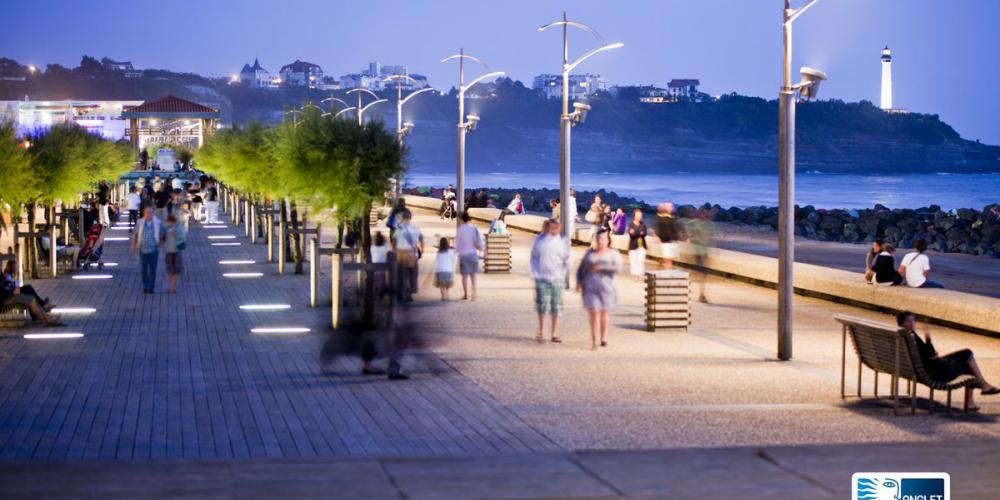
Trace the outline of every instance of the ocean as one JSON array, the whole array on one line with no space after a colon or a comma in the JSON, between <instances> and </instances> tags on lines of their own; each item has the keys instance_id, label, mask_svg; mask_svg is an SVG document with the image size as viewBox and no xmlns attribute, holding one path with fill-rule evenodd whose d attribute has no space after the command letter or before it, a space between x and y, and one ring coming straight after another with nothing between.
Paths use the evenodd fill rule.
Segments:
<instances>
[{"instance_id":1,"label":"ocean","mask_svg":"<svg viewBox=\"0 0 1000 500\"><path fill-rule=\"evenodd\" d=\"M852 209L869 208L878 203L893 208L917 208L937 204L946 210L958 208L980 209L986 205L1000 202L1000 174L896 174L878 175L832 174L816 172L799 172L796 181L796 204L830 209L839 208ZM601 188L653 204L663 201L685 204L719 203L722 207L777 206L778 175L741 174L653 173L624 173L605 171L574 173L572 182L574 189L591 191ZM533 188L558 188L558 173L511 171L507 172L467 172L466 187ZM455 181L454 170L417 168L407 173L405 186L444 186Z\"/></svg>"}]
</instances>

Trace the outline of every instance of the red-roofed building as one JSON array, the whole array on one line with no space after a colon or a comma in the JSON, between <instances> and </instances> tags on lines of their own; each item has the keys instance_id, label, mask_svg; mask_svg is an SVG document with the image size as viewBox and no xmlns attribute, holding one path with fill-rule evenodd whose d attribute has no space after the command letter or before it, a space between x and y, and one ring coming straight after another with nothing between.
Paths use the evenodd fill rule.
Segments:
<instances>
[{"instance_id":1,"label":"red-roofed building","mask_svg":"<svg viewBox=\"0 0 1000 500\"><path fill-rule=\"evenodd\" d=\"M121 117L129 121L128 133L129 139L136 151L143 149L149 143L182 144L195 148L200 147L203 143L205 138L213 134L217 126L220 114L219 110L192 101L168 94L164 97L134 106L124 107Z\"/></svg>"}]
</instances>

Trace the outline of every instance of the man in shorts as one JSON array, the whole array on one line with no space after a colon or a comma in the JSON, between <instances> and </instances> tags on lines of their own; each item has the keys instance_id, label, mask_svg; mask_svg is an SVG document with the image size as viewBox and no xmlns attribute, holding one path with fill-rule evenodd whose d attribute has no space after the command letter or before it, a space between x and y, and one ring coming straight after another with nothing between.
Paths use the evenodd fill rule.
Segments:
<instances>
[{"instance_id":1,"label":"man in shorts","mask_svg":"<svg viewBox=\"0 0 1000 500\"><path fill-rule=\"evenodd\" d=\"M531 252L531 269L532 275L535 280L535 303L538 316L538 328L536 339L541 342L544 338L544 324L546 315L551 316L551 342L558 343L562 341L556 333L558 318L562 312L562 291L565 287L565 281L568 273L569 251L569 245L565 237L561 236L561 224L557 221L551 219L546 221L542 232L534 241Z\"/></svg>"},{"instance_id":2,"label":"man in shorts","mask_svg":"<svg viewBox=\"0 0 1000 500\"><path fill-rule=\"evenodd\" d=\"M460 273L462 277L463 295L462 299L466 301L469 297L469 285L471 281L471 294L472 300L476 300L476 285L475 276L479 268L479 253L483 246L479 230L470 223L470 217L467 212L460 215L461 222L456 230L455 249L459 262Z\"/></svg>"}]
</instances>

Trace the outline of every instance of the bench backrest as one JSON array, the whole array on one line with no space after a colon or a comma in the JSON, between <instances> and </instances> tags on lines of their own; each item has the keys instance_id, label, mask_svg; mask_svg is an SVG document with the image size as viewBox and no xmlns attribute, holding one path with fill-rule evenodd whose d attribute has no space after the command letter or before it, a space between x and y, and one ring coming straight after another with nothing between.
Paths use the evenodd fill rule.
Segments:
<instances>
[{"instance_id":1,"label":"bench backrest","mask_svg":"<svg viewBox=\"0 0 1000 500\"><path fill-rule=\"evenodd\" d=\"M846 327L856 353L863 364L874 370L890 374L897 373L901 377L913 380L922 380L926 373L922 366L912 334L886 324L849 316L838 315L835 319Z\"/></svg>"}]
</instances>

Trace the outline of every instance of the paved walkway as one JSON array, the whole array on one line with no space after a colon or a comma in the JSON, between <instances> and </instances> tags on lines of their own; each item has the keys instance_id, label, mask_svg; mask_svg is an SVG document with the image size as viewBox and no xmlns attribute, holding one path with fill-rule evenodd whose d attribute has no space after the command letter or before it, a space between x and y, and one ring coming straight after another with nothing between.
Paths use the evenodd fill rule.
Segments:
<instances>
[{"instance_id":1,"label":"paved walkway","mask_svg":"<svg viewBox=\"0 0 1000 500\"><path fill-rule=\"evenodd\" d=\"M830 318L839 311L887 321L887 316L813 299L796 298L795 361L774 362L774 291L716 278L707 282L711 304L694 304L693 326L688 333L644 332L641 283L625 276L618 281L622 306L613 315L608 347L591 352L579 295L568 293L562 345L536 343L527 255L528 235L515 233L515 269L510 275L480 275L480 301L440 303L436 290L422 289L415 308L426 332L438 340L430 352L416 353L407 363L415 378L399 383L359 376L357 360L340 359L326 372L319 370L318 352L327 335L328 307L308 309L306 276L276 276L262 245L253 246L232 227L191 230L182 294L141 295L136 258L127 256L127 242L107 242L106 260L117 262L112 280L38 280L35 286L65 307L95 307L95 315L69 317L65 332L84 332L83 339L26 340L22 331L0 330L0 462L0 497L87 496L106 498L186 495L194 497L315 496L380 497L556 497L654 495L723 496L731 492L843 497L854 470L942 470L953 473L953 485L972 498L997 489L1000 400L981 398L981 414L948 418L939 415L893 416L885 400L839 399L840 329ZM1000 380L1000 340L935 327L935 342L942 351L972 347L989 379ZM452 232L452 225L420 212L416 215L428 240ZM252 334L251 327L309 326L307 334ZM240 304L290 303L286 311L241 312ZM223 278L222 272L264 272L264 278ZM254 264L220 265L219 260L254 260ZM865 373L865 393L872 391L872 375ZM235 240L208 238L236 234Z\"/></svg>"}]
</instances>

